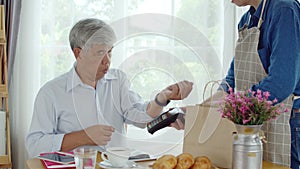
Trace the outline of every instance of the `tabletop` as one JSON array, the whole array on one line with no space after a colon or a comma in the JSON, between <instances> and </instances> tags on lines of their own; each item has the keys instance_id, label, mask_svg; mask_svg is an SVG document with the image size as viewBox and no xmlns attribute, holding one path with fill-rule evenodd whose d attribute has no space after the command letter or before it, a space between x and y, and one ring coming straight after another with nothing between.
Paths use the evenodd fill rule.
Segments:
<instances>
[{"instance_id":1,"label":"tabletop","mask_svg":"<svg viewBox=\"0 0 300 169\"><path fill-rule=\"evenodd\" d=\"M39 159L35 158L27 160L26 164L28 169L43 169L44 167ZM263 161L263 169L290 169L290 168L274 164L269 162ZM146 169L148 168L150 169L154 161L145 161L143 162L137 162L138 166L137 168L142 168ZM96 169L103 169L97 165Z\"/></svg>"},{"instance_id":2,"label":"tabletop","mask_svg":"<svg viewBox=\"0 0 300 169\"><path fill-rule=\"evenodd\" d=\"M136 146L142 144L137 142L132 142L130 146L129 144L129 147L134 147L142 150L151 154L155 154L158 150L167 150L159 154L156 154L156 156L160 156L164 154L168 154L179 155L181 152L182 154L182 144L175 144L177 145L167 143L151 144L149 146L145 146L145 144L146 143L143 144L144 146L138 147ZM43 169L44 167L40 160L37 158L33 158L26 161L26 165L28 169ZM291 169L288 167L286 167L274 164L269 162L263 161L263 169ZM137 162L138 166L135 168L144 169L150 169L152 164L154 163L154 160L149 160L151 161L145 161ZM100 156L98 153L97 159L97 163L101 162L102 161ZM96 169L102 169L101 167L97 165Z\"/></svg>"}]
</instances>

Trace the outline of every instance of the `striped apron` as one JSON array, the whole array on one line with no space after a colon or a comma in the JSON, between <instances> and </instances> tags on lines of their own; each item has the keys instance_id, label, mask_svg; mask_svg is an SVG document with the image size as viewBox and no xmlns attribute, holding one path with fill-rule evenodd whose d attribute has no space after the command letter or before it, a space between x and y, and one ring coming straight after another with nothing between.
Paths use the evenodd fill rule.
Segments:
<instances>
[{"instance_id":1,"label":"striped apron","mask_svg":"<svg viewBox=\"0 0 300 169\"><path fill-rule=\"evenodd\" d=\"M258 26L248 29L247 25L239 31L239 37L237 43L235 53L234 63L235 85L235 91L244 91L249 89L253 85L258 83L267 76L267 75L264 69L257 51L260 33L260 29L262 22L262 18L266 2L266 0L264 0L262 10L259 21ZM289 123L290 115L290 111L292 107L292 100L293 96L291 94L286 100L282 101L289 110L289 113L284 113L279 116L277 120L272 120L268 122L265 122L262 128L265 134L267 142L263 144L263 159L274 163L283 165L290 166L290 145L291 141L290 136L290 128Z\"/></svg>"}]
</instances>

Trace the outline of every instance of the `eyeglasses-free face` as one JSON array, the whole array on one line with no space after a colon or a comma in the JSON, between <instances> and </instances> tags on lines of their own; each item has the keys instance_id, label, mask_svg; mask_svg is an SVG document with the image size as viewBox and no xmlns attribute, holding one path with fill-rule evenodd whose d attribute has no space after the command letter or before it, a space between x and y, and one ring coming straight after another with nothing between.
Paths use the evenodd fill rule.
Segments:
<instances>
[{"instance_id":1,"label":"eyeglasses-free face","mask_svg":"<svg viewBox=\"0 0 300 169\"><path fill-rule=\"evenodd\" d=\"M107 72L110 66L113 46L102 44L93 44L86 47L76 49L78 50L77 63L84 67L85 73L88 77L97 80L101 79Z\"/></svg>"}]
</instances>

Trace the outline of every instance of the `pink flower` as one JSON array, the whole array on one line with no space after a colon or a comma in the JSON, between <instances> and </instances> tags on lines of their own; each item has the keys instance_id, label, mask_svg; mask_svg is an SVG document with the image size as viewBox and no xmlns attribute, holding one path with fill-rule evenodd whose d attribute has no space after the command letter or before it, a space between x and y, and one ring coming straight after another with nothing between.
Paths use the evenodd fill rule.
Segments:
<instances>
[{"instance_id":1,"label":"pink flower","mask_svg":"<svg viewBox=\"0 0 300 169\"><path fill-rule=\"evenodd\" d=\"M266 92L263 92L264 97L267 99L269 98L270 94L267 90Z\"/></svg>"},{"instance_id":2,"label":"pink flower","mask_svg":"<svg viewBox=\"0 0 300 169\"><path fill-rule=\"evenodd\" d=\"M270 106L274 103L273 102L268 100L267 103L268 106Z\"/></svg>"},{"instance_id":3,"label":"pink flower","mask_svg":"<svg viewBox=\"0 0 300 169\"><path fill-rule=\"evenodd\" d=\"M257 92L256 90L257 95L261 95L262 93L262 91L258 89Z\"/></svg>"},{"instance_id":4,"label":"pink flower","mask_svg":"<svg viewBox=\"0 0 300 169\"><path fill-rule=\"evenodd\" d=\"M244 124L248 123L251 119L251 118L247 119L243 119L243 124Z\"/></svg>"},{"instance_id":5,"label":"pink flower","mask_svg":"<svg viewBox=\"0 0 300 169\"><path fill-rule=\"evenodd\" d=\"M276 99L272 100L274 101L268 100L271 94L267 91L263 92L261 90L253 91L249 90L244 92L238 92L234 93L234 91L231 87L229 90L230 93L226 96L221 105L221 109L220 110L222 117L227 118L235 123L245 125L251 125L262 124L266 121L276 119L279 114L289 111L282 105L273 105L279 101Z\"/></svg>"}]
</instances>

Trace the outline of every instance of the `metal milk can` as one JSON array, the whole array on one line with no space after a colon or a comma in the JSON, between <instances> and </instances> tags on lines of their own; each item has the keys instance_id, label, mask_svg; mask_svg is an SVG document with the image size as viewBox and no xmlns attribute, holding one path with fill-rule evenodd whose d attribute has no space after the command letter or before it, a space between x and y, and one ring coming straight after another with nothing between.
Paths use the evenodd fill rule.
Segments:
<instances>
[{"instance_id":1,"label":"metal milk can","mask_svg":"<svg viewBox=\"0 0 300 169\"><path fill-rule=\"evenodd\" d=\"M259 132L262 125L237 125L236 123L237 132L238 133L233 135L233 154L232 165L232 169L262 169L262 163L263 151L262 142L259 135Z\"/></svg>"}]
</instances>

